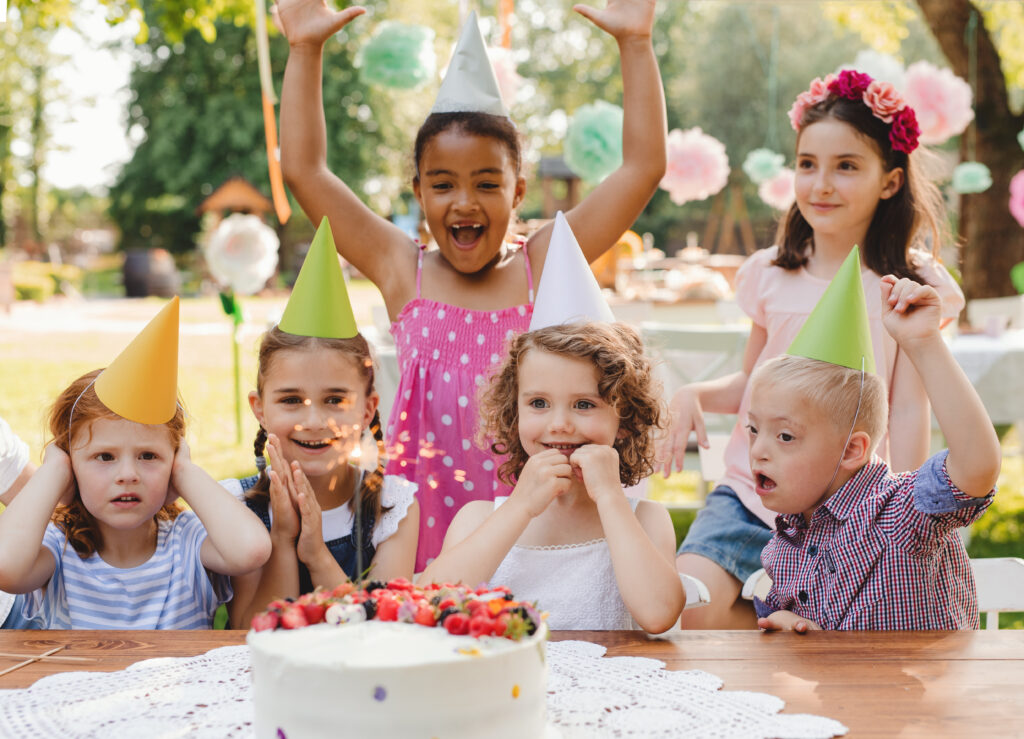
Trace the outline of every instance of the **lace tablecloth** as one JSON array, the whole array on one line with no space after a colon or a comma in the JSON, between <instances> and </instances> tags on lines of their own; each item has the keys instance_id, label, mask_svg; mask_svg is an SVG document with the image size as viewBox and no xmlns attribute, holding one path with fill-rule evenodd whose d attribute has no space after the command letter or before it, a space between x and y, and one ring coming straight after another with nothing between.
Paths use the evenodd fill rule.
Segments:
<instances>
[{"instance_id":1,"label":"lace tablecloth","mask_svg":"<svg viewBox=\"0 0 1024 739\"><path fill-rule=\"evenodd\" d=\"M635 657L604 658L605 647L577 640L548 643L548 717L552 735L565 739L604 737L661 737L823 739L847 733L846 727L832 719L802 714L782 714L783 700L767 694L721 690L722 680L700 670L667 671L661 661ZM0 736L77 737L209 737L213 739L253 736L248 647L244 646L220 647L197 657L148 659L117 673L68 672L47 676L25 690L0 690Z\"/></svg>"}]
</instances>

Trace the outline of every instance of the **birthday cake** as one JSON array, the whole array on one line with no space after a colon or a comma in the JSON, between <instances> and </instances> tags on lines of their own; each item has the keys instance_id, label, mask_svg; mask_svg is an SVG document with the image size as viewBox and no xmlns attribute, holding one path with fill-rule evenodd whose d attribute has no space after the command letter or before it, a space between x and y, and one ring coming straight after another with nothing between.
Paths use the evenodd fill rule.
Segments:
<instances>
[{"instance_id":1,"label":"birthday cake","mask_svg":"<svg viewBox=\"0 0 1024 739\"><path fill-rule=\"evenodd\" d=\"M541 737L545 730L546 670L544 649L547 629L533 605L515 601L508 590L434 584L421 589L402 579L386 583L370 583L362 590L346 582L332 592L316 591L293 601L276 601L254 619L247 640L251 655L256 737L295 739L323 736L457 739Z\"/></svg>"}]
</instances>

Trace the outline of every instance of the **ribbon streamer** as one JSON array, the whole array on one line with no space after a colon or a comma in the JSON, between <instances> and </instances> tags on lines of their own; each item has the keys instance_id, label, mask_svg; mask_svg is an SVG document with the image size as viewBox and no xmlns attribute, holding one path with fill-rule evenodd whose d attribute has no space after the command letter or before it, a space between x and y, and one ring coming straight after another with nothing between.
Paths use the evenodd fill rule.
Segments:
<instances>
[{"instance_id":1,"label":"ribbon streamer","mask_svg":"<svg viewBox=\"0 0 1024 739\"><path fill-rule=\"evenodd\" d=\"M278 147L274 106L277 100L273 85L270 62L265 0L254 0L255 4L256 34L258 65L260 80L269 174L272 198L278 220L282 224L288 223L291 213L291 208L285 191L278 153Z\"/></svg>"}]
</instances>

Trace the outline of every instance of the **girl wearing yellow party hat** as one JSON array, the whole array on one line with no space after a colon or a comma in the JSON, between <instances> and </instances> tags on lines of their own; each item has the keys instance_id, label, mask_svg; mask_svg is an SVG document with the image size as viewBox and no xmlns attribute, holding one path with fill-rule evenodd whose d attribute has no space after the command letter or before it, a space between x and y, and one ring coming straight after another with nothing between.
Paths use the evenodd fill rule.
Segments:
<instances>
[{"instance_id":1,"label":"girl wearing yellow party hat","mask_svg":"<svg viewBox=\"0 0 1024 739\"><path fill-rule=\"evenodd\" d=\"M46 628L108 629L211 629L215 609L232 596L229 577L258 568L270 554L270 540L258 519L192 461L184 438L185 418L177 394L178 301L175 297L107 368L82 375L61 393L50 411L49 424L53 439L46 449L41 466L0 518L0 589L28 594L22 615ZM190 506L186 512L175 505L179 496Z\"/></svg>"},{"instance_id":2,"label":"girl wearing yellow party hat","mask_svg":"<svg viewBox=\"0 0 1024 739\"><path fill-rule=\"evenodd\" d=\"M254 615L265 610L271 601L299 595L320 586L328 591L350 579L359 579L367 572L375 581L412 576L419 520L415 485L401 477L384 474L383 438L377 408L379 397L374 389L374 367L368 344L358 332L329 225L325 217L316 233L279 325L266 332L260 343L257 388L249 395L250 405L260 425L255 445L259 475L230 483L270 531L274 550L263 569L234 579L235 599L228 608L234 628L248 628ZM291 627L303 624L303 610L284 608L281 616Z\"/></svg>"},{"instance_id":3,"label":"girl wearing yellow party hat","mask_svg":"<svg viewBox=\"0 0 1024 739\"><path fill-rule=\"evenodd\" d=\"M393 322L401 379L387 428L387 439L396 441L387 470L418 483L422 512L417 572L438 553L449 522L462 504L508 492L496 473L500 460L472 443L477 427L476 394L488 375L504 357L508 336L526 330L533 307L533 286L544 270L553 227L547 224L518 246L509 237L510 226L525 193L520 136L503 101L473 12L467 20L432 111L418 131L414 148L415 175L411 183L437 249L426 250L385 218L372 212L346 184L328 170L321 80L323 44L366 9L354 6L335 12L322 0L281 0L276 5L290 48L281 97L282 170L292 192L312 221L328 216L338 237L337 252L380 288ZM620 53L623 90L623 162L566 215L589 262L611 248L641 213L664 175L666 164L666 117L663 88L651 40L655 0L608 0L600 9L578 4L573 9L614 38Z\"/></svg>"}]
</instances>

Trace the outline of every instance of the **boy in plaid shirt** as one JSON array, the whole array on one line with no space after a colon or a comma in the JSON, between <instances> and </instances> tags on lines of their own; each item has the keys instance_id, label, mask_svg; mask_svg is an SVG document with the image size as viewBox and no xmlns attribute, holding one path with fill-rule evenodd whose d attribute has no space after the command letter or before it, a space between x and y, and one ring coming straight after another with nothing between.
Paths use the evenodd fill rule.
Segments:
<instances>
[{"instance_id":1,"label":"boy in plaid shirt","mask_svg":"<svg viewBox=\"0 0 1024 739\"><path fill-rule=\"evenodd\" d=\"M750 459L758 493L768 508L779 513L775 535L762 554L762 563L774 584L763 602L755 598L760 627L767 630L852 629L962 629L979 627L977 595L968 557L957 529L976 521L991 502L1000 466L1000 447L992 425L980 399L939 334L941 301L933 287L889 276L882 279L883 324L919 373L949 448L927 460L917 471L895 474L872 453L886 426L886 394L881 380L871 372L870 352L843 367L830 357L781 356L764 364L754 373L749 417ZM849 332L832 330L815 338L820 343L853 342ZM789 355L815 353L795 351L800 335ZM853 312L847 304L844 320Z\"/></svg>"}]
</instances>

